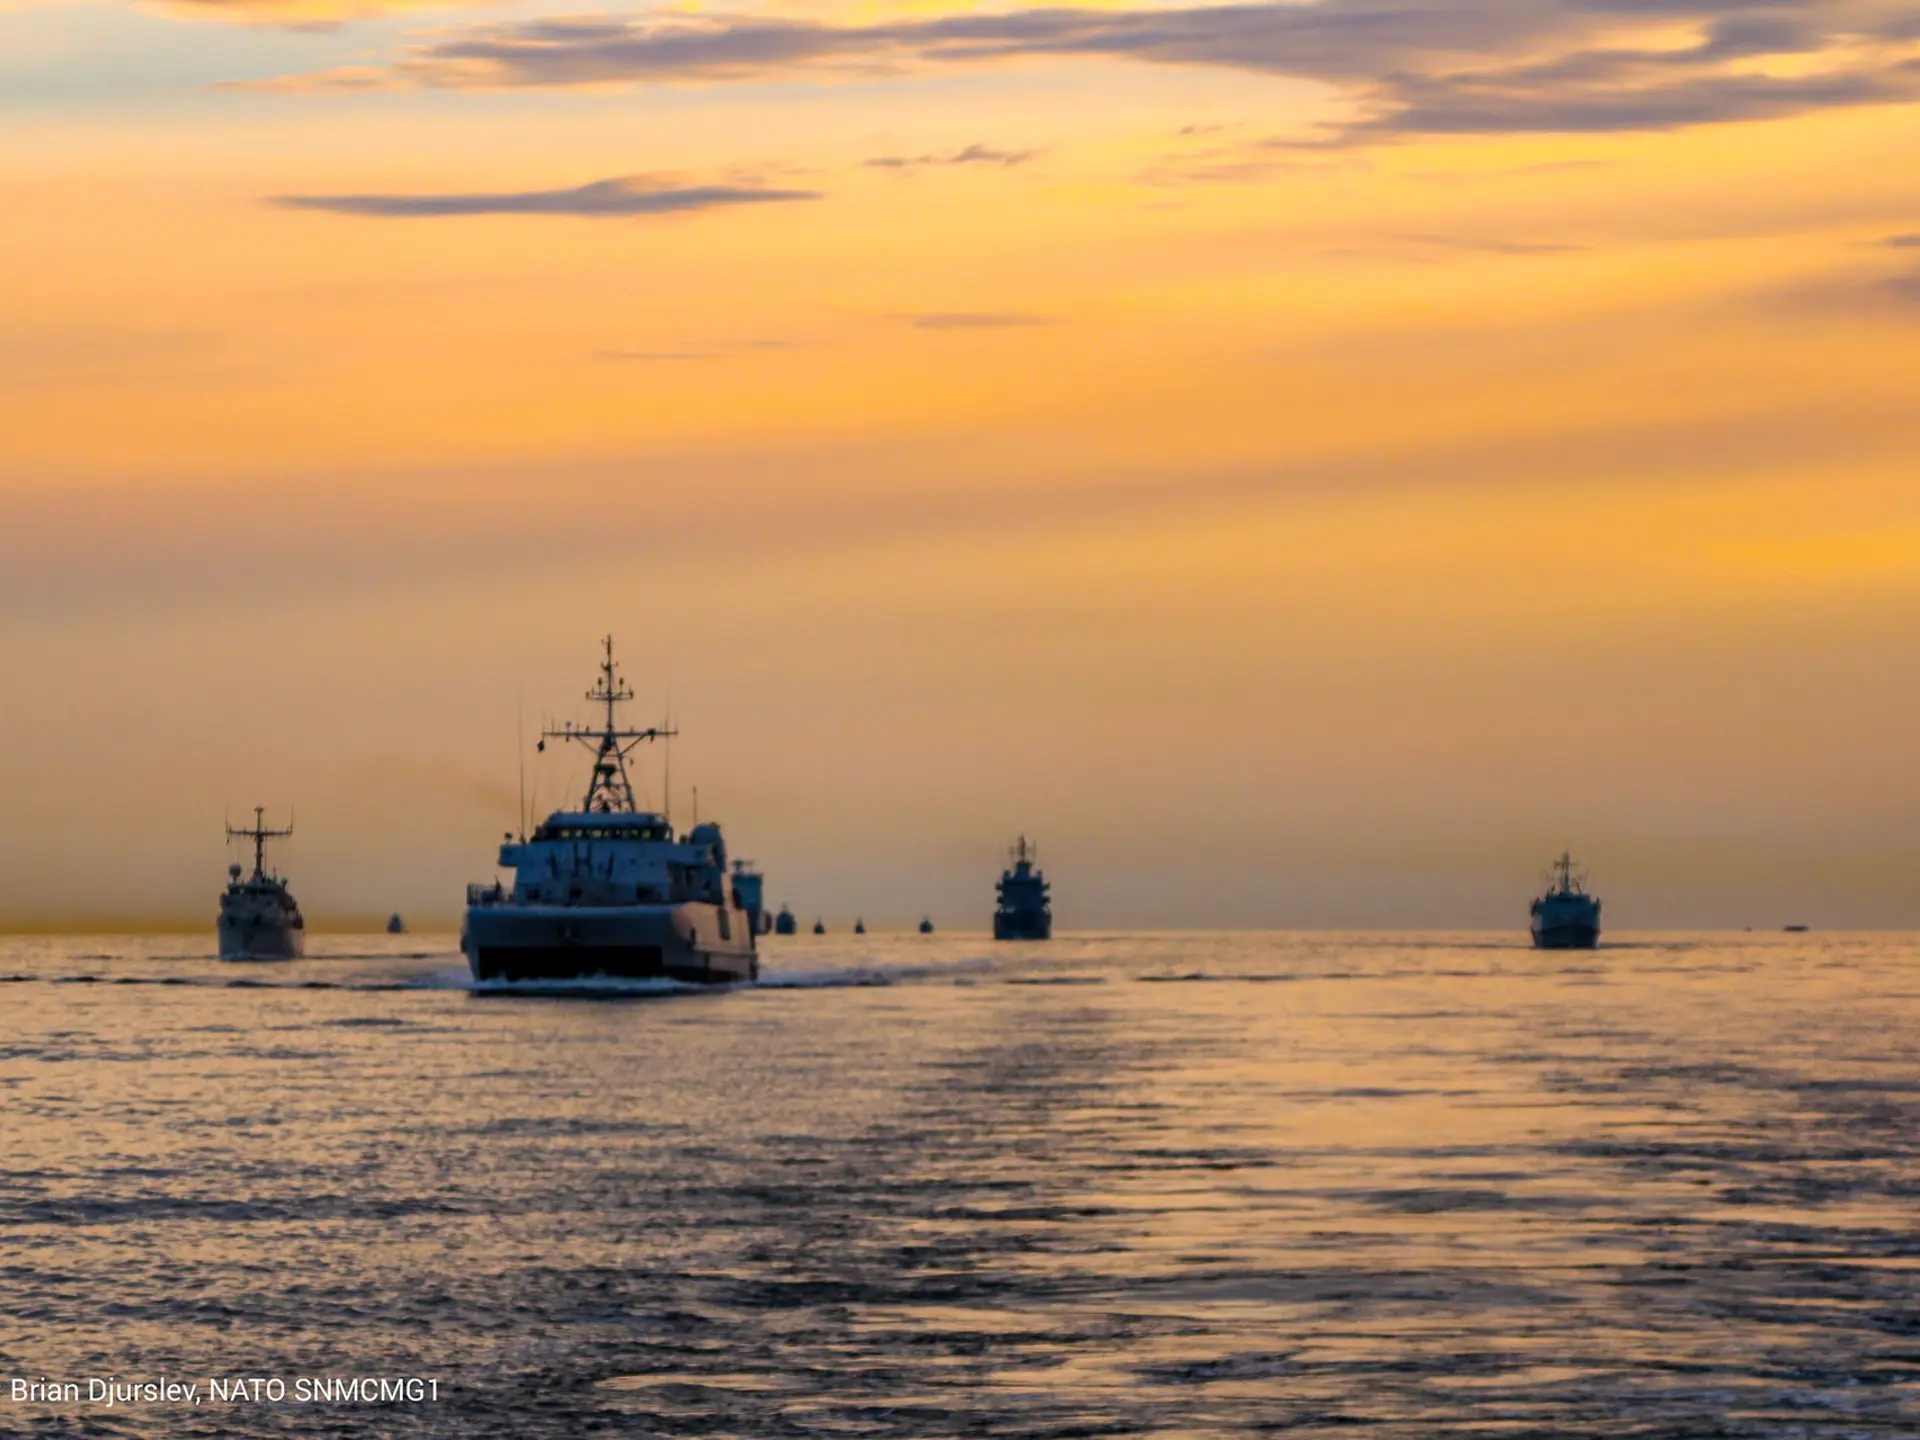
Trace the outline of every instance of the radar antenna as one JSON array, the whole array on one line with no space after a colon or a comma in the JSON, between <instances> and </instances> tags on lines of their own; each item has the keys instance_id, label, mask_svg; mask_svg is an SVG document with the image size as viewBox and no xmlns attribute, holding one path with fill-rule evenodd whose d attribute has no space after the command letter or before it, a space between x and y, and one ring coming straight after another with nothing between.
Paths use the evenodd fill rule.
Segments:
<instances>
[{"instance_id":1,"label":"radar antenna","mask_svg":"<svg viewBox=\"0 0 1920 1440\"><path fill-rule=\"evenodd\" d=\"M578 741L597 752L590 781L581 809L586 812L631 813L638 810L627 766L627 757L641 742L667 738L678 732L670 727L652 727L642 730L622 729L617 725L616 706L634 699L634 692L620 675L613 653L613 638L604 636L600 678L584 698L605 707L604 725L597 728L567 722L558 728L548 727L542 729L541 749L548 738Z\"/></svg>"},{"instance_id":2,"label":"radar antenna","mask_svg":"<svg viewBox=\"0 0 1920 1440\"><path fill-rule=\"evenodd\" d=\"M264 845L268 839L290 837L293 832L293 820L290 814L289 826L284 829L271 829L264 825L264 806L255 806L255 825L251 827L234 827L229 823L225 826L228 840L246 838L254 840L255 858L252 879L257 880L265 879L264 858Z\"/></svg>"},{"instance_id":3,"label":"radar antenna","mask_svg":"<svg viewBox=\"0 0 1920 1440\"><path fill-rule=\"evenodd\" d=\"M1549 872L1550 883L1557 882L1557 891L1562 894L1577 894L1584 893L1583 889L1585 874L1575 875L1572 868L1574 863L1571 859L1570 851L1565 851L1553 864Z\"/></svg>"}]
</instances>

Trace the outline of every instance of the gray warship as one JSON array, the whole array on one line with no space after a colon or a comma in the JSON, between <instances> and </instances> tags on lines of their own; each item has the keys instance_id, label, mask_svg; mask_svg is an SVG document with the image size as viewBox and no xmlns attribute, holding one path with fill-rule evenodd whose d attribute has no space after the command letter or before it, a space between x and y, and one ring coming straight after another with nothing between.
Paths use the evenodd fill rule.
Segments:
<instances>
[{"instance_id":1,"label":"gray warship","mask_svg":"<svg viewBox=\"0 0 1920 1440\"><path fill-rule=\"evenodd\" d=\"M220 898L217 931L220 958L227 960L297 959L304 954L304 918L285 880L265 866L265 842L292 835L292 823L285 829L270 829L264 825L264 807L256 807L254 827L226 827L227 840L252 839L254 846L254 865L249 876L238 862L229 866L229 882Z\"/></svg>"},{"instance_id":2,"label":"gray warship","mask_svg":"<svg viewBox=\"0 0 1920 1440\"><path fill-rule=\"evenodd\" d=\"M784 903L774 920L774 933L783 936L790 936L797 933L797 921L787 904Z\"/></svg>"},{"instance_id":3,"label":"gray warship","mask_svg":"<svg viewBox=\"0 0 1920 1440\"><path fill-rule=\"evenodd\" d=\"M605 708L602 724L542 729L539 748L550 738L579 743L595 753L588 785L577 809L554 811L527 836L508 835L499 850L499 866L515 871L513 884L469 885L460 941L476 981L561 981L604 978L727 984L757 979L756 921L730 868L721 828L706 822L677 837L668 816L638 809L628 771L628 757L640 744L672 736L672 730L621 728L617 708L634 697L615 663L611 636L604 638L599 680L585 698Z\"/></svg>"},{"instance_id":4,"label":"gray warship","mask_svg":"<svg viewBox=\"0 0 1920 1440\"><path fill-rule=\"evenodd\" d=\"M1540 949L1592 949L1597 947L1600 934L1601 901L1586 892L1584 875L1575 875L1570 853L1563 852L1549 872L1549 889L1531 902L1531 934L1534 947Z\"/></svg>"},{"instance_id":5,"label":"gray warship","mask_svg":"<svg viewBox=\"0 0 1920 1440\"><path fill-rule=\"evenodd\" d=\"M1037 866L1037 851L1022 834L1009 856L1010 868L1004 872L997 883L998 904L993 917L993 932L995 940L1048 940L1051 934L1050 886Z\"/></svg>"}]
</instances>

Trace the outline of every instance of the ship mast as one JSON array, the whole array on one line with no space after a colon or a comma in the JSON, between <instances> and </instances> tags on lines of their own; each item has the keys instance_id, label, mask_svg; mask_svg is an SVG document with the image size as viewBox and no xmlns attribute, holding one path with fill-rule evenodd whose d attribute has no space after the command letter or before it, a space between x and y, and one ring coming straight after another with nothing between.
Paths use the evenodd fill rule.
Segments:
<instances>
[{"instance_id":1,"label":"ship mast","mask_svg":"<svg viewBox=\"0 0 1920 1440\"><path fill-rule=\"evenodd\" d=\"M634 692L620 676L613 655L613 641L611 635L604 637L600 678L584 698L605 707L604 724L597 729L568 722L560 728L543 728L541 749L546 738L574 740L595 749L596 755L590 783L581 807L584 812L630 813L638 810L627 766L627 757L641 742L665 738L678 733L671 728L655 727L640 730L618 728L616 706L634 699Z\"/></svg>"},{"instance_id":2,"label":"ship mast","mask_svg":"<svg viewBox=\"0 0 1920 1440\"><path fill-rule=\"evenodd\" d=\"M255 843L255 860L252 878L257 881L265 878L264 863L264 846L267 839L289 837L293 832L292 819L286 829L271 829L264 826L264 806L255 806L256 826L238 828L226 825L227 839L251 838Z\"/></svg>"}]
</instances>

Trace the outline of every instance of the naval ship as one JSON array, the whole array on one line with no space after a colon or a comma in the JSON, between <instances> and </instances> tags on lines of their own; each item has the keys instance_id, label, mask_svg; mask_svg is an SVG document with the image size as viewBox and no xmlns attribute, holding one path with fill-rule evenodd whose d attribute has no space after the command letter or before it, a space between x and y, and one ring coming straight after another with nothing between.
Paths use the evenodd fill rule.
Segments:
<instances>
[{"instance_id":1,"label":"naval ship","mask_svg":"<svg viewBox=\"0 0 1920 1440\"><path fill-rule=\"evenodd\" d=\"M220 958L228 960L299 958L304 952L304 918L284 879L266 869L264 858L266 841L292 835L292 826L278 830L264 826L264 807L256 807L254 827L226 827L228 841L245 838L254 841L254 865L250 876L239 863L229 865L229 882L221 896L217 927Z\"/></svg>"},{"instance_id":2,"label":"naval ship","mask_svg":"<svg viewBox=\"0 0 1920 1440\"><path fill-rule=\"evenodd\" d=\"M731 874L720 826L698 823L677 837L668 816L639 810L628 772L628 757L640 744L670 737L673 730L621 728L617 708L634 697L615 663L611 636L604 638L599 678L585 698L605 709L602 724L542 729L538 749L550 738L578 743L595 752L588 785L577 809L554 811L527 836L507 836L497 863L515 872L513 884L469 885L461 942L476 981L550 981L601 977L725 984L757 979L756 922Z\"/></svg>"},{"instance_id":3,"label":"naval ship","mask_svg":"<svg viewBox=\"0 0 1920 1440\"><path fill-rule=\"evenodd\" d=\"M1009 856L1011 868L1004 872L997 883L998 904L992 920L995 940L1045 940L1050 938L1052 921L1048 883L1036 865L1037 851L1022 834Z\"/></svg>"},{"instance_id":4,"label":"naval ship","mask_svg":"<svg viewBox=\"0 0 1920 1440\"><path fill-rule=\"evenodd\" d=\"M1600 933L1601 902L1584 890L1584 876L1575 875L1570 854L1563 852L1549 872L1549 890L1531 902L1531 933L1534 947L1541 949L1591 949L1597 947Z\"/></svg>"},{"instance_id":5,"label":"naval ship","mask_svg":"<svg viewBox=\"0 0 1920 1440\"><path fill-rule=\"evenodd\" d=\"M797 933L797 921L787 904L784 903L774 920L774 933L783 936L790 936Z\"/></svg>"}]
</instances>

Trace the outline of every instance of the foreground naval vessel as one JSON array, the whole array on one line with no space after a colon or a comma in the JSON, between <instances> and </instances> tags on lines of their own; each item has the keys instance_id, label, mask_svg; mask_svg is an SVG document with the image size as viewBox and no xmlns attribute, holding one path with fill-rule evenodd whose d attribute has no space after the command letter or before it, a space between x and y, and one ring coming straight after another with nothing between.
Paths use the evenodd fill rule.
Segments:
<instances>
[{"instance_id":1,"label":"foreground naval vessel","mask_svg":"<svg viewBox=\"0 0 1920 1440\"><path fill-rule=\"evenodd\" d=\"M256 807L254 827L226 827L227 839L251 839L254 843L254 865L249 876L238 863L229 866L229 882L221 896L217 927L220 958L229 960L298 958L304 954L304 918L286 882L264 865L266 841L292 835L292 825L278 830L264 826L264 807Z\"/></svg>"},{"instance_id":2,"label":"foreground naval vessel","mask_svg":"<svg viewBox=\"0 0 1920 1440\"><path fill-rule=\"evenodd\" d=\"M1533 946L1542 949L1591 949L1597 947L1600 933L1601 902L1585 891L1584 876L1575 874L1570 854L1563 852L1549 872L1549 890L1531 902L1531 930Z\"/></svg>"},{"instance_id":3,"label":"foreground naval vessel","mask_svg":"<svg viewBox=\"0 0 1920 1440\"><path fill-rule=\"evenodd\" d=\"M599 679L585 698L605 709L600 725L545 728L540 737L580 743L595 753L590 779L578 808L553 812L528 835L501 844L498 864L515 872L513 884L469 885L461 944L479 981L568 980L601 977L723 984L757 979L756 922L730 869L720 826L706 822L677 837L667 816L638 809L628 772L628 757L640 744L668 737L672 730L621 728L616 711L634 695L619 673L610 636L604 639Z\"/></svg>"},{"instance_id":4,"label":"foreground naval vessel","mask_svg":"<svg viewBox=\"0 0 1920 1440\"><path fill-rule=\"evenodd\" d=\"M1010 865L997 882L998 905L992 919L995 940L1047 940L1051 934L1050 887L1036 864L1037 852L1022 834L1009 856Z\"/></svg>"}]
</instances>

